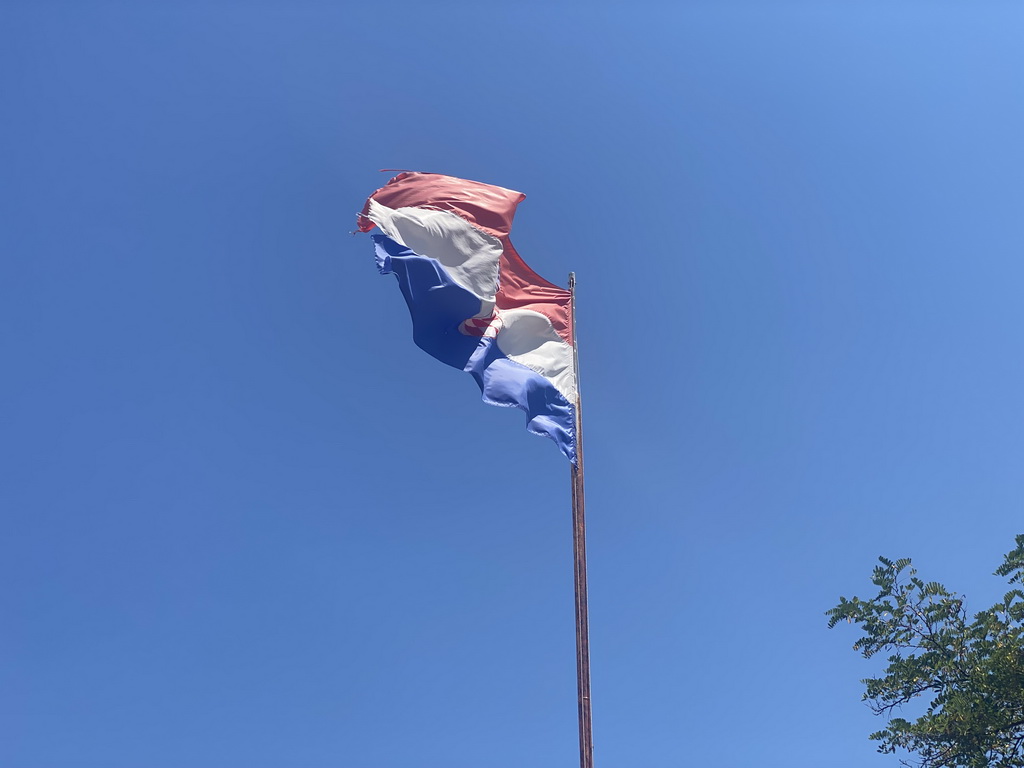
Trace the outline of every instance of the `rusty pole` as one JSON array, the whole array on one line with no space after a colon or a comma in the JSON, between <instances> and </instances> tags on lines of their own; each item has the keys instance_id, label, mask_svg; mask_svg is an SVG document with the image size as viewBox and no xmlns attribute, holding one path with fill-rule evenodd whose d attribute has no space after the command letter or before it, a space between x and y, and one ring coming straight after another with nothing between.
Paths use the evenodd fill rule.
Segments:
<instances>
[{"instance_id":1,"label":"rusty pole","mask_svg":"<svg viewBox=\"0 0 1024 768\"><path fill-rule=\"evenodd\" d=\"M575 274L569 273L570 308L576 390L575 415L575 437L576 461L571 468L576 630L578 707L580 755L580 768L593 768L593 751L590 680L589 639L585 521L583 443L578 347L576 333Z\"/></svg>"}]
</instances>

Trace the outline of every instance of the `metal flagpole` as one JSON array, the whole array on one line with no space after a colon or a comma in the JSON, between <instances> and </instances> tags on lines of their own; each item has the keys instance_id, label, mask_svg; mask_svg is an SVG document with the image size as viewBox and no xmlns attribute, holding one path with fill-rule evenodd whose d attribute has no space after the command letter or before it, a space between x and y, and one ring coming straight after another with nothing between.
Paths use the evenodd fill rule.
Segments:
<instances>
[{"instance_id":1,"label":"metal flagpole","mask_svg":"<svg viewBox=\"0 0 1024 768\"><path fill-rule=\"evenodd\" d=\"M578 707L580 754L580 768L593 768L593 741L592 737L587 579L585 528L584 477L583 445L578 346L576 336L575 274L570 271L569 278L571 329L572 335L576 389L575 416L575 437L576 463L571 466L576 628Z\"/></svg>"}]
</instances>

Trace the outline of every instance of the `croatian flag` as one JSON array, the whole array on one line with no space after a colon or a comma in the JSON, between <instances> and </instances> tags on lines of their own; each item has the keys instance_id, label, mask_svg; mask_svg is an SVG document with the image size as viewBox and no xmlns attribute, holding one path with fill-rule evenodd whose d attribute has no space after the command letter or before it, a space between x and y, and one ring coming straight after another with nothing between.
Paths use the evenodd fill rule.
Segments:
<instances>
[{"instance_id":1,"label":"croatian flag","mask_svg":"<svg viewBox=\"0 0 1024 768\"><path fill-rule=\"evenodd\" d=\"M379 272L396 276L412 317L414 342L440 361L470 373L481 387L483 402L524 410L529 432L551 438L570 461L576 464L576 412L577 396L569 292L548 282L531 270L511 245L509 235L515 210L526 195L500 187L436 174L403 172L370 196L357 220L360 232L378 227L382 234L373 235Z\"/></svg>"}]
</instances>

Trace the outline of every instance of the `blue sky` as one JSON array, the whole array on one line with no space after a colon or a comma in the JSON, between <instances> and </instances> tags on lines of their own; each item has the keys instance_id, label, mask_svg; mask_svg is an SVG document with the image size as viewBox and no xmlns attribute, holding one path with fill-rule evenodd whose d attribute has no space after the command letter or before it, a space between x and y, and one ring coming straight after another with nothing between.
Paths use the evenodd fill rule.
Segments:
<instances>
[{"instance_id":1,"label":"blue sky","mask_svg":"<svg viewBox=\"0 0 1024 768\"><path fill-rule=\"evenodd\" d=\"M923 574L964 592L978 609L1005 591L993 571L1020 531L1024 476L1024 218L1024 12L1018 3L881 2L593 4L11 3L0 12L0 353L4 369L0 415L0 764L20 768L550 768L577 764L568 466L551 443L526 434L520 414L481 405L473 381L417 350L395 281L377 276L368 237L349 235L362 200L397 168L449 173L525 191L512 239L532 268L561 285L576 271L586 429L595 744L597 766L897 766L865 739L879 724L860 701L859 679L879 670L852 652L853 629L826 630L823 613L840 595L865 594L876 555L912 556Z\"/></svg>"}]
</instances>

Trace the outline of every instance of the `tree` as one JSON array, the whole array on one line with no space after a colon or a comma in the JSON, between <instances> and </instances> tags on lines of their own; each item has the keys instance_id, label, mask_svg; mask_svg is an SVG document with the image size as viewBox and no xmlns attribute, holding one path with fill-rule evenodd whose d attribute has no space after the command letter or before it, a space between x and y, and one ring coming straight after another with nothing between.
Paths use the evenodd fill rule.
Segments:
<instances>
[{"instance_id":1,"label":"tree","mask_svg":"<svg viewBox=\"0 0 1024 768\"><path fill-rule=\"evenodd\" d=\"M887 717L887 726L869 736L880 743L877 751L892 754L899 748L917 756L917 761L900 760L905 765L926 768L1024 768L1024 591L1013 587L1002 600L968 621L962 598L936 582L923 582L907 558L892 561L881 556L871 579L880 591L872 600L841 597L839 605L826 612L829 629L842 621L858 624L864 635L852 646L867 659L882 651L891 652L883 677L862 680L867 687L863 697L876 715ZM994 574L1007 577L1010 584L1024 584L1024 533ZM929 700L923 714L912 721L895 715L916 699Z\"/></svg>"}]
</instances>

